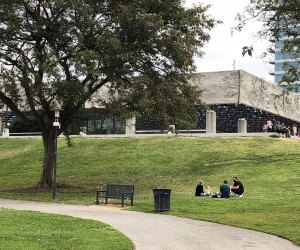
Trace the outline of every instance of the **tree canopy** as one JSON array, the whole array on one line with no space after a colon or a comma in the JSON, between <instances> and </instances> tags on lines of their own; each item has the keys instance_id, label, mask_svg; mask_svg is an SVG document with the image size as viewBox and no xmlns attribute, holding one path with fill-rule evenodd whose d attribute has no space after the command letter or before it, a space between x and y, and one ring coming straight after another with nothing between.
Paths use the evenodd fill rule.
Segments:
<instances>
[{"instance_id":1,"label":"tree canopy","mask_svg":"<svg viewBox=\"0 0 300 250\"><path fill-rule=\"evenodd\" d=\"M239 22L238 29L241 30L246 23L254 19L263 22L263 29L258 31L258 35L273 40L282 41L282 52L288 54L290 58L296 59L293 64L289 62L285 63L285 69L286 73L281 82L291 83L300 80L300 33L300 0L291 0L287 1L279 0L251 0L249 5L246 8L244 12L237 15L237 19ZM274 53L274 48L270 47L269 52ZM243 48L243 54L245 51Z\"/></svg>"},{"instance_id":2,"label":"tree canopy","mask_svg":"<svg viewBox=\"0 0 300 250\"><path fill-rule=\"evenodd\" d=\"M29 124L37 124L43 133L45 156L40 186L51 184L51 175L55 134L52 124L54 117L54 109L58 107L61 111L59 134L67 128L74 116L92 96L101 96L101 90L105 85L111 94L110 100L119 103L124 111L137 111L144 110L165 120L182 117L182 121L191 119L196 113L189 108L199 102L199 91L189 85L187 81L188 74L195 70L193 56L203 54L201 48L209 39L208 31L218 22L207 14L208 6L201 5L186 9L181 4L181 0L102 0L15 0L11 1L0 0L0 100L7 105L13 113Z\"/></svg>"}]
</instances>

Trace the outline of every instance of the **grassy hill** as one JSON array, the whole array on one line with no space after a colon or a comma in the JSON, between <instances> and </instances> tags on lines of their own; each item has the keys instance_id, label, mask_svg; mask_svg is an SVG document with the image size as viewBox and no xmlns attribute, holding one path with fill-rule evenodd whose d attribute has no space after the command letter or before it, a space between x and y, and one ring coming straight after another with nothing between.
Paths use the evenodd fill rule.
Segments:
<instances>
[{"instance_id":1,"label":"grassy hill","mask_svg":"<svg viewBox=\"0 0 300 250\"><path fill-rule=\"evenodd\" d=\"M153 188L171 188L171 210L167 214L221 223L263 231L284 237L300 245L300 169L299 140L295 139L261 138L216 138L156 137L154 138L118 138L94 139L80 138L74 139L75 146L69 149L64 140L59 140L58 147L57 181L61 187L58 187L58 202L74 204L93 204L95 186L99 184L114 183L135 184L135 203L134 210L149 212L153 212ZM0 184L0 197L4 198L51 201L51 191L46 191L41 192L30 188L37 184L39 178L42 159L42 141L38 139L0 139ZM200 177L217 192L220 184L226 179L232 184L232 176L238 176L245 186L245 194L243 198L219 199L214 199L203 197L194 197L195 187Z\"/></svg>"}]
</instances>

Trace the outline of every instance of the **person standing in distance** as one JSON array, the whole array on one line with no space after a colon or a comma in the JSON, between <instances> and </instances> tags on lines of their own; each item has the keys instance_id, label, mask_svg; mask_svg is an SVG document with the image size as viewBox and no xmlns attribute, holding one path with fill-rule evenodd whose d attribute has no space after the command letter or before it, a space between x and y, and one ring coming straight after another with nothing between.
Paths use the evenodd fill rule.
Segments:
<instances>
[{"instance_id":1,"label":"person standing in distance","mask_svg":"<svg viewBox=\"0 0 300 250\"><path fill-rule=\"evenodd\" d=\"M231 186L231 191L236 194L237 194L238 197L241 198L243 197L244 189L244 187L241 181L239 181L239 179L237 177L233 177L233 181L234 183L232 188Z\"/></svg>"}]
</instances>

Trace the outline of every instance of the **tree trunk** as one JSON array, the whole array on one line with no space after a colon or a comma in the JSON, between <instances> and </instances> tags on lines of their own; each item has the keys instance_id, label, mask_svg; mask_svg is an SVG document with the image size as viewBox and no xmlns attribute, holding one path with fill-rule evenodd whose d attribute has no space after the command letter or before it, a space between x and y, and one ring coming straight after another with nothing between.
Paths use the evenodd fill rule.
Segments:
<instances>
[{"instance_id":1,"label":"tree trunk","mask_svg":"<svg viewBox=\"0 0 300 250\"><path fill-rule=\"evenodd\" d=\"M44 132L43 133L43 137L44 155L43 162L40 179L38 185L39 188L50 188L52 187L53 179L52 180L53 174L53 169L55 161L56 155L56 139L57 135L55 126L53 127L48 130Z\"/></svg>"}]
</instances>

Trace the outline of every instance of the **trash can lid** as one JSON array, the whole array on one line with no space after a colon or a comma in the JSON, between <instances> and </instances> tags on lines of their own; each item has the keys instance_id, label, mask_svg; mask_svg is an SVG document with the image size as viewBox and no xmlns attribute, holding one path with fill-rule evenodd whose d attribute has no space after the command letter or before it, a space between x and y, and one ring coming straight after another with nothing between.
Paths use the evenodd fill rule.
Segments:
<instances>
[{"instance_id":1,"label":"trash can lid","mask_svg":"<svg viewBox=\"0 0 300 250\"><path fill-rule=\"evenodd\" d=\"M173 189L165 188L157 188L155 189L152 190L171 190Z\"/></svg>"}]
</instances>

